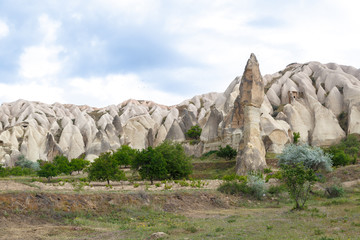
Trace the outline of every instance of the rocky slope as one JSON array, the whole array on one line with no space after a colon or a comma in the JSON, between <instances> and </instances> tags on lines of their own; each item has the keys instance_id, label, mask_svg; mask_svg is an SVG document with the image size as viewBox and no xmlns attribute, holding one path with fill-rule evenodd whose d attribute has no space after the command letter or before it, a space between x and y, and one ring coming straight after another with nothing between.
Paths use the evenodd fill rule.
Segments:
<instances>
[{"instance_id":1,"label":"rocky slope","mask_svg":"<svg viewBox=\"0 0 360 240\"><path fill-rule=\"evenodd\" d=\"M21 154L35 162L38 158L51 161L57 154L63 154L71 159L82 155L92 160L102 152L117 148L123 144L128 144L132 147L140 149L157 145L166 139L183 142L189 154L199 155L210 150L217 149L219 145L230 144L237 149L243 136L239 119L239 107L235 100L239 97L241 77L237 77L230 84L224 93L211 93L200 95L174 106L163 106L150 101L129 100L117 105L113 105L102 108L55 103L50 105L44 103L21 100L10 103L3 103L0 108L0 162L12 165ZM352 67L334 64L322 64L315 61L303 64L290 64L283 70L271 75L264 75L263 82L265 87L263 99L260 109L260 125L261 137L267 151L280 152L285 144L291 141L293 132L300 132L301 141L319 146L326 146L337 143L348 134L353 133L360 134L360 70ZM194 124L200 125L203 130L200 143L195 145L186 144L185 133Z\"/></svg>"}]
</instances>

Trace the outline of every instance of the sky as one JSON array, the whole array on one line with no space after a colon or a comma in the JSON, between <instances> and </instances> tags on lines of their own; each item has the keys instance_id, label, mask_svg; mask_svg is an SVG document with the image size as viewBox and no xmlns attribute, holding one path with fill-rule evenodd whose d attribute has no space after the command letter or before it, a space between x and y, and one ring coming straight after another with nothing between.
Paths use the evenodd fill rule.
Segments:
<instances>
[{"instance_id":1,"label":"sky","mask_svg":"<svg viewBox=\"0 0 360 240\"><path fill-rule=\"evenodd\" d=\"M360 2L354 0L160 0L0 0L0 103L11 102L20 99L44 102L50 104L55 102L102 107L113 104L118 104L128 99L149 100L166 105L173 105L196 95L212 92L223 92L235 77L242 75L247 60L252 52L256 54L262 75L275 73L293 62L303 63L313 61L324 63L333 62L360 68Z\"/></svg>"}]
</instances>

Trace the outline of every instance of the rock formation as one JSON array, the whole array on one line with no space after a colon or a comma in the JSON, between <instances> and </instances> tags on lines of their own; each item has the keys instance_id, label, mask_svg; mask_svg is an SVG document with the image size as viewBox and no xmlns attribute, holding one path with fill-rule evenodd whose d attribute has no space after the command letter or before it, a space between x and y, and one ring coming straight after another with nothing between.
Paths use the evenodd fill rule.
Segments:
<instances>
[{"instance_id":1,"label":"rock formation","mask_svg":"<svg viewBox=\"0 0 360 240\"><path fill-rule=\"evenodd\" d=\"M240 88L240 93L236 101L236 106L234 110L236 117L236 126L243 129L243 137L239 145L236 166L236 171L239 175L247 173L249 171L262 169L266 166L265 157L265 148L261 137L260 122L260 108L264 99L264 85L259 68L259 64L254 54L251 54L250 58L247 63L244 73L241 79Z\"/></svg>"},{"instance_id":2,"label":"rock formation","mask_svg":"<svg viewBox=\"0 0 360 240\"><path fill-rule=\"evenodd\" d=\"M301 142L319 146L327 146L337 143L348 134L354 133L360 135L360 70L352 67L335 64L323 64L316 62L289 64L284 70L261 77L255 56L251 56L245 69L244 76L235 78L223 93L210 93L196 96L174 106L163 106L150 101L139 101L131 99L117 105L112 105L102 108L55 103L50 105L44 103L21 100L9 103L2 103L0 107L0 163L12 166L21 154L26 158L33 161L40 159L51 161L59 153L71 158L83 156L90 160L94 159L102 152L119 148L123 143L139 149L157 145L166 139L183 142L188 154L199 156L202 154L228 144L251 157L251 149L257 149L260 153L253 153L261 159L265 150L277 153L281 152L285 144L291 142L293 132L300 132ZM197 124L202 128L201 141L198 145L190 145L185 138L186 131L192 126ZM263 167L263 160L256 160L255 163L239 162L247 170L252 163L254 168ZM264 86L260 84L261 78Z\"/></svg>"}]
</instances>

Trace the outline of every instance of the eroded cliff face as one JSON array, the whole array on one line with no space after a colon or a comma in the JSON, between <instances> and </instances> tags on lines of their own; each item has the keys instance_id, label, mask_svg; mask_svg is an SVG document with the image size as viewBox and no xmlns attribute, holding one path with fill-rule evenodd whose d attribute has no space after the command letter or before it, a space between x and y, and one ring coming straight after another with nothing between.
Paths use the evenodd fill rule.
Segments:
<instances>
[{"instance_id":1,"label":"eroded cliff face","mask_svg":"<svg viewBox=\"0 0 360 240\"><path fill-rule=\"evenodd\" d=\"M102 152L119 148L123 143L139 149L157 145L166 139L182 142L185 140L185 133L191 126L198 124L203 129L199 145L183 144L189 154L199 155L227 144L243 151L245 139L252 137L254 128L245 128L244 119L260 122L260 137L266 151L281 152L285 144L291 141L293 132L300 132L302 142L320 146L326 146L337 143L348 134L353 133L360 134L360 70L352 67L333 64L322 64L315 61L303 64L289 64L285 69L274 74L261 77L260 70L256 76L254 70L258 65L253 65L245 70L243 78L237 77L232 81L224 93L211 93L200 95L174 106L163 106L150 101L129 100L120 104L99 108L66 104L47 104L22 100L10 103L3 103L0 107L0 162L11 165L21 155L35 162L38 158L51 161L57 154L65 154L69 159L83 155L88 159L94 159ZM262 78L264 88L262 96L260 85L252 84ZM246 92L251 88L260 90L252 92ZM240 87L241 79L246 79L245 83ZM246 81L253 79L253 83ZM246 106L246 101L251 102ZM254 63L249 62L248 66Z\"/></svg>"},{"instance_id":2,"label":"eroded cliff face","mask_svg":"<svg viewBox=\"0 0 360 240\"><path fill-rule=\"evenodd\" d=\"M258 62L254 54L251 54L246 66L244 72L240 85L240 90L238 98L236 100L236 106L234 109L234 113L238 123L241 123L237 126L243 131L243 137L240 141L236 162L236 170L237 174L242 175L250 171L259 170L266 167L265 154L266 154L264 144L261 136L260 117L261 113L260 108L264 100L264 83L260 71Z\"/></svg>"}]
</instances>

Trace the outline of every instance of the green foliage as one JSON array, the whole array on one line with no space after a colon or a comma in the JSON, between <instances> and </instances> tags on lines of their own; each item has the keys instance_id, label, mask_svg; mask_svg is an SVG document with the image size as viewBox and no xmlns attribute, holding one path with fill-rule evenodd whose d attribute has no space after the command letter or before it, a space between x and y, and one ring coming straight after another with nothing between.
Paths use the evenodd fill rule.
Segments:
<instances>
[{"instance_id":1,"label":"green foliage","mask_svg":"<svg viewBox=\"0 0 360 240\"><path fill-rule=\"evenodd\" d=\"M190 139L194 139L196 140L200 139L201 134L202 130L200 127L201 126L196 125L194 126L193 126L186 132L186 136Z\"/></svg>"},{"instance_id":2,"label":"green foliage","mask_svg":"<svg viewBox=\"0 0 360 240\"><path fill-rule=\"evenodd\" d=\"M147 179L151 181L151 184L153 184L153 180L159 180L166 179L168 174L166 161L162 155L159 151L154 151L156 150L151 147L146 148L148 149L143 149L142 151L137 154L132 164L132 169L137 170L142 178L143 179Z\"/></svg>"},{"instance_id":3,"label":"green foliage","mask_svg":"<svg viewBox=\"0 0 360 240\"><path fill-rule=\"evenodd\" d=\"M339 144L332 146L325 150L332 155L332 159L334 167L335 166L343 166L355 163L359 152L360 147L360 143L358 139L355 134L349 134L346 139L342 140Z\"/></svg>"},{"instance_id":4,"label":"green foliage","mask_svg":"<svg viewBox=\"0 0 360 240\"><path fill-rule=\"evenodd\" d=\"M227 144L225 148L222 148L220 145L219 149L216 154L217 154L218 157L224 158L228 160L230 160L236 157L237 153L237 151L230 146L228 145Z\"/></svg>"},{"instance_id":5,"label":"green foliage","mask_svg":"<svg viewBox=\"0 0 360 240\"><path fill-rule=\"evenodd\" d=\"M247 182L247 176L240 176L236 174L233 174L229 175L224 175L222 179L222 180L227 181L232 181L236 180L240 182Z\"/></svg>"},{"instance_id":6,"label":"green foliage","mask_svg":"<svg viewBox=\"0 0 360 240\"><path fill-rule=\"evenodd\" d=\"M44 162L46 163L40 164L40 169L37 173L39 177L44 177L48 179L48 182L50 182L51 178L57 176L58 174L58 169L55 165L55 164L48 162Z\"/></svg>"},{"instance_id":7,"label":"green foliage","mask_svg":"<svg viewBox=\"0 0 360 240\"><path fill-rule=\"evenodd\" d=\"M336 198L341 197L343 196L345 192L343 188L340 184L334 184L328 187L326 187L325 191L325 195L329 198Z\"/></svg>"},{"instance_id":8,"label":"green foliage","mask_svg":"<svg viewBox=\"0 0 360 240\"><path fill-rule=\"evenodd\" d=\"M264 174L268 174L272 173L272 169L270 168L266 168L263 170Z\"/></svg>"},{"instance_id":9,"label":"green foliage","mask_svg":"<svg viewBox=\"0 0 360 240\"><path fill-rule=\"evenodd\" d=\"M295 144L299 143L300 135L300 133L298 132L293 132L293 143Z\"/></svg>"},{"instance_id":10,"label":"green foliage","mask_svg":"<svg viewBox=\"0 0 360 240\"><path fill-rule=\"evenodd\" d=\"M295 202L294 209L298 210L303 209L306 202L308 198L311 187L316 180L316 177L312 168L306 168L302 162L298 162L290 164L281 164L281 172L283 180L287 187L290 196Z\"/></svg>"},{"instance_id":11,"label":"green foliage","mask_svg":"<svg viewBox=\"0 0 360 240\"><path fill-rule=\"evenodd\" d=\"M329 152L333 155L332 159L334 167L335 166L344 166L348 165L352 162L352 158L342 150L335 147L330 147L330 151Z\"/></svg>"},{"instance_id":12,"label":"green foliage","mask_svg":"<svg viewBox=\"0 0 360 240\"><path fill-rule=\"evenodd\" d=\"M203 154L202 157L203 158L205 158L211 156L213 154L215 154L219 151L215 150L212 150L208 152Z\"/></svg>"},{"instance_id":13,"label":"green foliage","mask_svg":"<svg viewBox=\"0 0 360 240\"><path fill-rule=\"evenodd\" d=\"M112 156L110 152L105 152L107 153L103 153L97 158L94 161L87 170L88 172L88 176L89 180L94 181L107 181L108 185L110 185L110 180L113 181L117 181L126 179L124 172L120 169L119 170L119 166L117 162Z\"/></svg>"},{"instance_id":14,"label":"green foliage","mask_svg":"<svg viewBox=\"0 0 360 240\"><path fill-rule=\"evenodd\" d=\"M8 172L6 168L5 169L1 163L0 165L0 177L7 177L8 176Z\"/></svg>"},{"instance_id":15,"label":"green foliage","mask_svg":"<svg viewBox=\"0 0 360 240\"><path fill-rule=\"evenodd\" d=\"M249 189L250 194L259 200L265 195L266 191L266 187L265 182L262 178L257 175L248 175L247 180L247 185Z\"/></svg>"},{"instance_id":16,"label":"green foliage","mask_svg":"<svg viewBox=\"0 0 360 240\"><path fill-rule=\"evenodd\" d=\"M268 189L268 193L272 195L279 195L281 193L286 191L287 190L286 186L282 184L283 185L271 185Z\"/></svg>"},{"instance_id":17,"label":"green foliage","mask_svg":"<svg viewBox=\"0 0 360 240\"><path fill-rule=\"evenodd\" d=\"M223 193L232 195L249 194L250 191L248 186L247 186L246 182L228 181L223 183L218 187L218 189L217 190Z\"/></svg>"},{"instance_id":18,"label":"green foliage","mask_svg":"<svg viewBox=\"0 0 360 240\"><path fill-rule=\"evenodd\" d=\"M302 163L306 168L310 168L314 170L323 169L330 171L332 170L331 165L332 167L331 155L324 153L322 149L318 147L311 147L307 145L298 145L290 144L285 147L282 153L278 156L279 158L278 165L295 165L298 163Z\"/></svg>"},{"instance_id":19,"label":"green foliage","mask_svg":"<svg viewBox=\"0 0 360 240\"><path fill-rule=\"evenodd\" d=\"M192 172L192 165L190 161L190 158L186 156L185 152L181 144L179 143L175 143L167 141L165 141L154 149L156 152L160 153L165 160L166 164L166 168L168 175L169 176L166 178L177 179L187 178Z\"/></svg>"},{"instance_id":20,"label":"green foliage","mask_svg":"<svg viewBox=\"0 0 360 240\"><path fill-rule=\"evenodd\" d=\"M82 159L83 158L74 158L76 159L71 159L70 164L70 168L71 166L72 171L77 171L79 172L86 168L86 167L90 165L90 161Z\"/></svg>"},{"instance_id":21,"label":"green foliage","mask_svg":"<svg viewBox=\"0 0 360 240\"><path fill-rule=\"evenodd\" d=\"M264 195L266 191L265 183L263 179L258 175L249 174L248 176L239 176L239 181L237 180L231 180L229 179L233 179L232 175L228 175L226 178L226 182L222 183L217 190L225 194L238 195L242 194L249 195L256 198L260 200Z\"/></svg>"},{"instance_id":22,"label":"green foliage","mask_svg":"<svg viewBox=\"0 0 360 240\"><path fill-rule=\"evenodd\" d=\"M137 153L137 151L136 149L132 149L130 146L126 145L122 145L117 151L113 153L113 158L117 161L120 166L129 166L135 158Z\"/></svg>"},{"instance_id":23,"label":"green foliage","mask_svg":"<svg viewBox=\"0 0 360 240\"><path fill-rule=\"evenodd\" d=\"M40 167L38 162L33 162L27 159L22 155L17 159L19 160L15 162L15 166L18 166L24 169L25 168L31 169L35 171L37 171L41 168Z\"/></svg>"},{"instance_id":24,"label":"green foliage","mask_svg":"<svg viewBox=\"0 0 360 240\"><path fill-rule=\"evenodd\" d=\"M70 163L67 157L60 155L54 157L53 162L56 167L59 174L63 173L67 175L70 175L72 172L73 171L70 165Z\"/></svg>"},{"instance_id":25,"label":"green foliage","mask_svg":"<svg viewBox=\"0 0 360 240\"><path fill-rule=\"evenodd\" d=\"M281 171L277 171L277 172L267 174L265 178L266 183L267 182L271 179L274 178L272 179L277 179L281 180L282 178L282 176Z\"/></svg>"}]
</instances>

